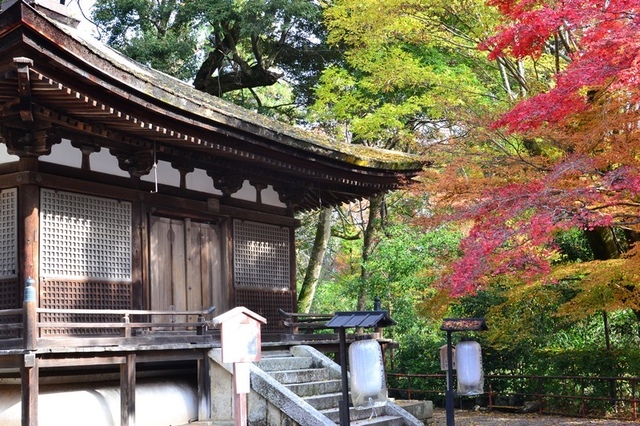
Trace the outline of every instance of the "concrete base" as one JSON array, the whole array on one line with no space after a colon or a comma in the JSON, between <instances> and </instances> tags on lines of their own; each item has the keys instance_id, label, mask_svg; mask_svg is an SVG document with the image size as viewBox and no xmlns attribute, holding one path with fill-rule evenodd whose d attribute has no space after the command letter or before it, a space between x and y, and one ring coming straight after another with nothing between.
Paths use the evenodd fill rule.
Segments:
<instances>
[{"instance_id":1,"label":"concrete base","mask_svg":"<svg viewBox=\"0 0 640 426\"><path fill-rule=\"evenodd\" d=\"M412 414L413 416L426 423L433 418L433 401L411 400L394 400L393 402L400 407Z\"/></svg>"}]
</instances>

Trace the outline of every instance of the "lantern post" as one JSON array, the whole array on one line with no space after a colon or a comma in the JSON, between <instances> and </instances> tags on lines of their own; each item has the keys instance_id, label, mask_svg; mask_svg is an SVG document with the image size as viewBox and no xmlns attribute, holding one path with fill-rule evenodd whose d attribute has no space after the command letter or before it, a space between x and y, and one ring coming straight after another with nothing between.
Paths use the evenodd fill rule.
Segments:
<instances>
[{"instance_id":1,"label":"lantern post","mask_svg":"<svg viewBox=\"0 0 640 426\"><path fill-rule=\"evenodd\" d=\"M336 312L333 318L326 323L327 328L332 328L338 331L340 340L340 352L339 357L341 365L342 393L342 399L339 404L340 426L346 426L350 425L349 401L349 386L347 372L347 353L346 334L345 330L348 328L380 328L397 324L389 317L387 311L380 310L370 311Z\"/></svg>"},{"instance_id":2,"label":"lantern post","mask_svg":"<svg viewBox=\"0 0 640 426\"><path fill-rule=\"evenodd\" d=\"M446 426L455 426L454 405L453 376L453 359L452 332L459 331L483 331L488 329L485 318L445 318L441 327L441 331L446 331L447 335L447 387L445 395L446 409Z\"/></svg>"}]
</instances>

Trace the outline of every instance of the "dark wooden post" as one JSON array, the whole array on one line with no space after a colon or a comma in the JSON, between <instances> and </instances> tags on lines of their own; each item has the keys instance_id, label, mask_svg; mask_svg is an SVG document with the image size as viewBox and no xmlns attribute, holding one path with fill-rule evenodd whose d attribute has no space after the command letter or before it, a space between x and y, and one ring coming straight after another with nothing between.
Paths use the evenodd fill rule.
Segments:
<instances>
[{"instance_id":1,"label":"dark wooden post","mask_svg":"<svg viewBox=\"0 0 640 426\"><path fill-rule=\"evenodd\" d=\"M205 321L204 315L202 313L198 315L197 321L199 324L197 328L196 333L198 335L204 335L206 332L206 327L207 325Z\"/></svg>"},{"instance_id":2,"label":"dark wooden post","mask_svg":"<svg viewBox=\"0 0 640 426\"><path fill-rule=\"evenodd\" d=\"M199 402L198 407L198 420L202 421L211 419L211 380L210 373L211 375L210 360L208 354L208 350L204 350L202 358L198 359L198 398Z\"/></svg>"},{"instance_id":3,"label":"dark wooden post","mask_svg":"<svg viewBox=\"0 0 640 426\"><path fill-rule=\"evenodd\" d=\"M21 369L22 411L21 426L38 426L38 404L39 382L39 372L37 362L37 358L34 353L28 353L23 355Z\"/></svg>"},{"instance_id":4,"label":"dark wooden post","mask_svg":"<svg viewBox=\"0 0 640 426\"><path fill-rule=\"evenodd\" d=\"M125 362L120 367L120 380L121 402L121 426L131 426L135 425L135 398L136 376L136 354L129 354L125 356Z\"/></svg>"}]
</instances>

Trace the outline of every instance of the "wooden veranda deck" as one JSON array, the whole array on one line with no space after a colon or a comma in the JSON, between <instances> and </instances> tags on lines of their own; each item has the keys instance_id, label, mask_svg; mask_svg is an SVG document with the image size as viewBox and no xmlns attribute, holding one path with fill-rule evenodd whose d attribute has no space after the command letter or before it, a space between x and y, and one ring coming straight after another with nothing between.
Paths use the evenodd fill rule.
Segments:
<instances>
[{"instance_id":1,"label":"wooden veranda deck","mask_svg":"<svg viewBox=\"0 0 640 426\"><path fill-rule=\"evenodd\" d=\"M124 350L134 347L138 348L148 346L159 347L167 345L204 345L209 346L219 339L210 330L210 318L215 308L197 311L70 309L30 308L0 310L0 336L0 356L25 351L43 352L60 351L66 348L71 351L75 348L100 347L115 347ZM81 318L99 318L99 321L79 320L69 320L74 317ZM187 321L193 317L196 321Z\"/></svg>"},{"instance_id":2,"label":"wooden veranda deck","mask_svg":"<svg viewBox=\"0 0 640 426\"><path fill-rule=\"evenodd\" d=\"M0 310L0 369L4 380L19 380L22 391L22 414L23 424L37 424L37 409L41 370L46 370L49 377L59 374L87 381L87 373L96 367L105 368L120 378L121 426L133 424L135 416L135 396L137 365L145 363L160 364L194 362L198 382L199 418L207 419L210 414L210 379L208 350L220 346L219 334L209 329L210 317L214 310L190 311L63 309L36 308L34 303L25 302L23 309L12 309Z\"/></svg>"}]
</instances>

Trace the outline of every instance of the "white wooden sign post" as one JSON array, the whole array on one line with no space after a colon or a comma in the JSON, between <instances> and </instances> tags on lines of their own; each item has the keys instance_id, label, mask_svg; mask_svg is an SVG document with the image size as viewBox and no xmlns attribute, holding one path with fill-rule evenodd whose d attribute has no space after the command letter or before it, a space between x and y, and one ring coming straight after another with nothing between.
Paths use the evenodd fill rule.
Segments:
<instances>
[{"instance_id":1,"label":"white wooden sign post","mask_svg":"<svg viewBox=\"0 0 640 426\"><path fill-rule=\"evenodd\" d=\"M221 331L221 340L222 362L227 363L233 363L234 381L234 426L247 426L247 411L246 396L250 391L250 363L259 361L261 357L261 325L267 323L266 319L244 307L237 307L211 320L214 326L220 325Z\"/></svg>"}]
</instances>

